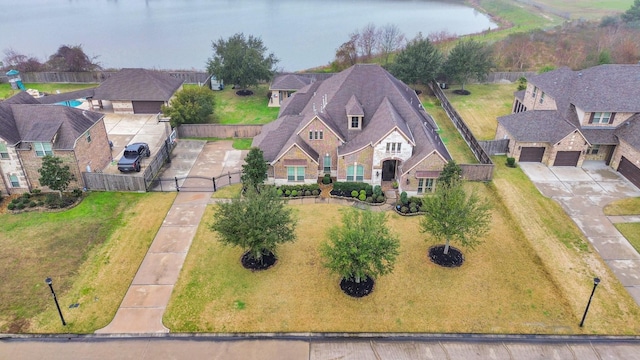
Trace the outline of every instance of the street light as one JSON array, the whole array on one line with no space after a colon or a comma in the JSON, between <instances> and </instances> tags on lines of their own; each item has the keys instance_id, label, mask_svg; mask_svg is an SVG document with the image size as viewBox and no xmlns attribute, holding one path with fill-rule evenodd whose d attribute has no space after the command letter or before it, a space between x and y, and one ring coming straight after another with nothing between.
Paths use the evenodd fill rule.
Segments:
<instances>
[{"instance_id":1,"label":"street light","mask_svg":"<svg viewBox=\"0 0 640 360\"><path fill-rule=\"evenodd\" d=\"M63 326L66 326L66 322L65 321L58 302L57 298L52 286L52 279L48 277L45 280L45 282L49 287L51 291L55 303Z\"/></svg>"},{"instance_id":2,"label":"street light","mask_svg":"<svg viewBox=\"0 0 640 360\"><path fill-rule=\"evenodd\" d=\"M596 288L600 282L600 279L596 277L593 281L595 283L594 284L590 297L583 316L579 326L582 327L583 327L584 322L593 296L596 289Z\"/></svg>"}]
</instances>

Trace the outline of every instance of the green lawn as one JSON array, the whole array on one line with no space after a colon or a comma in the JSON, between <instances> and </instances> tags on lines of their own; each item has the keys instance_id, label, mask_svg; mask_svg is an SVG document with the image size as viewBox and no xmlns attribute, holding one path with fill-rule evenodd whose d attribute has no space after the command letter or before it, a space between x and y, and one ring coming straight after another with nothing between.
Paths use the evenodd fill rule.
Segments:
<instances>
[{"instance_id":1,"label":"green lawn","mask_svg":"<svg viewBox=\"0 0 640 360\"><path fill-rule=\"evenodd\" d=\"M43 93L54 94L58 91L63 92L67 92L89 88L98 86L98 84L86 84L64 83L24 83L25 87L28 89L36 89ZM9 83L0 83L0 99L4 99L16 94L19 90L12 90Z\"/></svg>"},{"instance_id":2,"label":"green lawn","mask_svg":"<svg viewBox=\"0 0 640 360\"><path fill-rule=\"evenodd\" d=\"M640 223L619 223L614 225L640 254Z\"/></svg>"},{"instance_id":3,"label":"green lawn","mask_svg":"<svg viewBox=\"0 0 640 360\"><path fill-rule=\"evenodd\" d=\"M235 90L228 87L221 91L216 91L216 100L214 111L215 122L222 124L264 124L272 121L276 119L280 108L268 107L268 84L263 84L255 88L250 89L255 93L250 96L240 96L236 95Z\"/></svg>"},{"instance_id":4,"label":"green lawn","mask_svg":"<svg viewBox=\"0 0 640 360\"><path fill-rule=\"evenodd\" d=\"M605 16L619 14L625 11L633 5L634 0L609 0L605 1L599 0L566 0L562 1L552 0L536 0L537 2L558 10L561 11L570 13L572 19L577 19L581 18L590 19L599 19Z\"/></svg>"},{"instance_id":5,"label":"green lawn","mask_svg":"<svg viewBox=\"0 0 640 360\"><path fill-rule=\"evenodd\" d=\"M0 333L28 332L33 333L79 333L92 332L108 324L114 315L133 277L173 200L175 193L105 193L91 193L77 206L66 211L48 212L36 212L0 215L0 244L3 250L0 259L0 266L3 270L0 274ZM44 281L45 277L51 277L68 325L62 327L48 288ZM76 303L80 306L70 310L69 305Z\"/></svg>"},{"instance_id":6,"label":"green lawn","mask_svg":"<svg viewBox=\"0 0 640 360\"><path fill-rule=\"evenodd\" d=\"M603 210L605 214L609 216L618 215L640 215L640 196L635 198L629 198L615 201L605 206Z\"/></svg>"}]
</instances>

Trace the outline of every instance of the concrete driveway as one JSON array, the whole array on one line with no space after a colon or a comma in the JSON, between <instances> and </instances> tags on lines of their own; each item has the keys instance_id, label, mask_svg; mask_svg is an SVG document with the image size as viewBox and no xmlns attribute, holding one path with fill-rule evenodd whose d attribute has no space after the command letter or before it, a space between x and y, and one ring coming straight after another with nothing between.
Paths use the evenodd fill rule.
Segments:
<instances>
[{"instance_id":1,"label":"concrete driveway","mask_svg":"<svg viewBox=\"0 0 640 360\"><path fill-rule=\"evenodd\" d=\"M640 190L618 173L601 162L585 161L582 168L572 167L548 167L540 163L519 163L522 169L543 195L556 200L573 220L634 299L640 306L640 255L613 225L612 220L603 213L604 206L613 201L624 198L640 196Z\"/></svg>"}]
</instances>

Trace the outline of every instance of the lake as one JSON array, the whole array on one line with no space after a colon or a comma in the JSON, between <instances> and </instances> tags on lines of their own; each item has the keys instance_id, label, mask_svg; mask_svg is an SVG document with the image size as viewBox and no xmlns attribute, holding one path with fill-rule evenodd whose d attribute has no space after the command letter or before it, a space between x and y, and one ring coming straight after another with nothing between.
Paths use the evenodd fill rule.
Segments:
<instances>
[{"instance_id":1,"label":"lake","mask_svg":"<svg viewBox=\"0 0 640 360\"><path fill-rule=\"evenodd\" d=\"M389 24L396 24L407 38L413 38L420 32L424 35L443 30L459 35L473 33L497 27L487 16L457 1L397 0L129 0L0 0L0 50L12 49L22 54L36 57L43 62L62 45L81 45L88 56L98 56L97 60L104 68L138 67L164 69L205 69L207 59L212 55L211 42L240 32L262 38L264 45L279 58L278 68L288 71L296 71L329 64L334 58L336 49L349 39L349 34L371 23L379 27Z\"/></svg>"}]
</instances>

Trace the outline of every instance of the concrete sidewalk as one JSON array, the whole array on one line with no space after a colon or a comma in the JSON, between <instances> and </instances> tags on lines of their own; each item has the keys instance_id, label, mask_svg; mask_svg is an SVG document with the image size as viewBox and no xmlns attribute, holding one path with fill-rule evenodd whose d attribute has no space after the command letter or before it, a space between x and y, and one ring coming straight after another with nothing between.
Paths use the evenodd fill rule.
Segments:
<instances>
[{"instance_id":1,"label":"concrete sidewalk","mask_svg":"<svg viewBox=\"0 0 640 360\"><path fill-rule=\"evenodd\" d=\"M640 190L619 174L602 162L585 161L582 168L574 167L549 167L540 163L520 163L519 165L543 195L556 200L573 220L633 298L640 306L640 255L613 225L614 221L625 220L619 217L611 218L604 215L603 208L610 202L621 199L640 196ZM635 216L629 219L634 220Z\"/></svg>"},{"instance_id":2,"label":"concrete sidewalk","mask_svg":"<svg viewBox=\"0 0 640 360\"><path fill-rule=\"evenodd\" d=\"M49 360L66 359L133 359L140 360L163 359L209 359L242 360L248 359L323 360L339 359L344 360L457 359L463 360L504 359L524 360L535 359L571 359L580 360L613 359L640 360L640 340L636 337L623 338L619 337L583 337L525 336L435 334L400 336L392 334L362 335L356 337L316 335L301 335L288 338L253 338L250 334L232 338L204 334L200 336L186 336L114 338L72 337L5 339L0 341L0 357L8 359L45 359Z\"/></svg>"}]
</instances>

